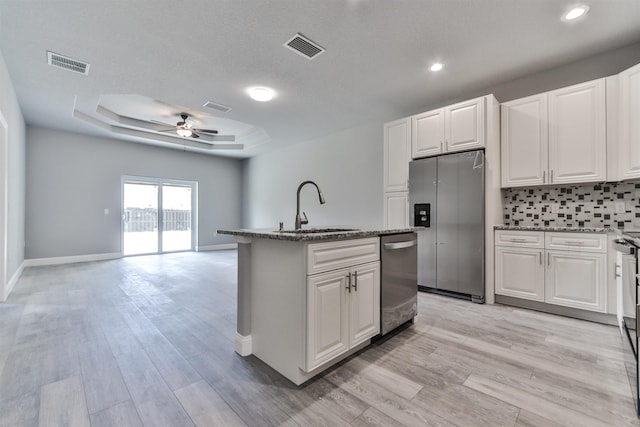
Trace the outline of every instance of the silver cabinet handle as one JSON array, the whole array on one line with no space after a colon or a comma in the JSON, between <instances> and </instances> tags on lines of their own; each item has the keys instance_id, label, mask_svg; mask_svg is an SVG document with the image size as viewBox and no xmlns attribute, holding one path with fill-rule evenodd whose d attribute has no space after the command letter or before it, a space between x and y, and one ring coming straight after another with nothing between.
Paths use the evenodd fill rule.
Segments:
<instances>
[{"instance_id":1,"label":"silver cabinet handle","mask_svg":"<svg viewBox=\"0 0 640 427\"><path fill-rule=\"evenodd\" d=\"M416 240L409 240L411 241L407 241L388 243L384 243L382 247L386 250L394 250L408 248L415 246L416 246L417 242Z\"/></svg>"},{"instance_id":2,"label":"silver cabinet handle","mask_svg":"<svg viewBox=\"0 0 640 427\"><path fill-rule=\"evenodd\" d=\"M357 293L358 277L357 270L356 272L355 270L354 277L355 277L354 284L354 289Z\"/></svg>"},{"instance_id":3,"label":"silver cabinet handle","mask_svg":"<svg viewBox=\"0 0 640 427\"><path fill-rule=\"evenodd\" d=\"M585 242L577 241L566 241L564 242L566 245L573 246L580 246L585 244Z\"/></svg>"},{"instance_id":4,"label":"silver cabinet handle","mask_svg":"<svg viewBox=\"0 0 640 427\"><path fill-rule=\"evenodd\" d=\"M543 175L542 180L543 184L546 183L546 171L543 171Z\"/></svg>"},{"instance_id":5,"label":"silver cabinet handle","mask_svg":"<svg viewBox=\"0 0 640 427\"><path fill-rule=\"evenodd\" d=\"M519 243L526 243L527 241L526 239L522 238L512 238L508 241Z\"/></svg>"},{"instance_id":6,"label":"silver cabinet handle","mask_svg":"<svg viewBox=\"0 0 640 427\"><path fill-rule=\"evenodd\" d=\"M443 149L443 143L444 142L440 141L440 152L441 152L445 151Z\"/></svg>"},{"instance_id":7,"label":"silver cabinet handle","mask_svg":"<svg viewBox=\"0 0 640 427\"><path fill-rule=\"evenodd\" d=\"M346 289L347 289L350 294L351 292L351 273L350 273L346 276L348 285L347 283Z\"/></svg>"},{"instance_id":8,"label":"silver cabinet handle","mask_svg":"<svg viewBox=\"0 0 640 427\"><path fill-rule=\"evenodd\" d=\"M550 266L550 255L547 251L547 265Z\"/></svg>"},{"instance_id":9,"label":"silver cabinet handle","mask_svg":"<svg viewBox=\"0 0 640 427\"><path fill-rule=\"evenodd\" d=\"M542 265L542 252L539 252L539 264Z\"/></svg>"},{"instance_id":10,"label":"silver cabinet handle","mask_svg":"<svg viewBox=\"0 0 640 427\"><path fill-rule=\"evenodd\" d=\"M550 173L550 183L553 183L553 170L551 170Z\"/></svg>"}]
</instances>

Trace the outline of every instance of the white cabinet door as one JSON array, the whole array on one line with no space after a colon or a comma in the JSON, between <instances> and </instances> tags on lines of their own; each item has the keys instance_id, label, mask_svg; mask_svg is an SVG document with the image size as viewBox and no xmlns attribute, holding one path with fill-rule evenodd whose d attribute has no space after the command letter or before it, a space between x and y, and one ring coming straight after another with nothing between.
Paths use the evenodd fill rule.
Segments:
<instances>
[{"instance_id":1,"label":"white cabinet door","mask_svg":"<svg viewBox=\"0 0 640 427\"><path fill-rule=\"evenodd\" d=\"M537 249L510 247L501 247L499 246L495 248L495 264L496 262L495 274L496 294L544 302L545 297L544 292L544 269L543 250Z\"/></svg>"},{"instance_id":2,"label":"white cabinet door","mask_svg":"<svg viewBox=\"0 0 640 427\"><path fill-rule=\"evenodd\" d=\"M547 101L546 93L525 98L501 104L501 157L502 187L512 187L538 185L547 184L546 176L548 152Z\"/></svg>"},{"instance_id":3,"label":"white cabinet door","mask_svg":"<svg viewBox=\"0 0 640 427\"><path fill-rule=\"evenodd\" d=\"M307 343L306 372L310 371L314 368L348 350L349 344L348 296L346 288L349 274L349 269L341 269L308 277L307 304Z\"/></svg>"},{"instance_id":4,"label":"white cabinet door","mask_svg":"<svg viewBox=\"0 0 640 427\"><path fill-rule=\"evenodd\" d=\"M384 193L384 224L385 228L391 229L404 228L408 227L409 216L408 213L408 192L400 192L396 193Z\"/></svg>"},{"instance_id":5,"label":"white cabinet door","mask_svg":"<svg viewBox=\"0 0 640 427\"><path fill-rule=\"evenodd\" d=\"M545 302L575 308L601 312L606 312L606 254L598 253L559 251L549 250L547 254L547 264L545 282Z\"/></svg>"},{"instance_id":6,"label":"white cabinet door","mask_svg":"<svg viewBox=\"0 0 640 427\"><path fill-rule=\"evenodd\" d=\"M375 262L354 268L351 277L351 285L349 311L350 318L349 327L350 346L353 347L378 334L380 330L380 262Z\"/></svg>"},{"instance_id":7,"label":"white cabinet door","mask_svg":"<svg viewBox=\"0 0 640 427\"><path fill-rule=\"evenodd\" d=\"M411 140L411 121L410 117L384 124L384 151L383 155L384 161L384 192L408 191L408 165L410 160Z\"/></svg>"},{"instance_id":8,"label":"white cabinet door","mask_svg":"<svg viewBox=\"0 0 640 427\"><path fill-rule=\"evenodd\" d=\"M619 162L621 175L620 180L640 178L640 71L640 64L639 64L619 74L620 80L620 108L619 112L620 116L619 139Z\"/></svg>"},{"instance_id":9,"label":"white cabinet door","mask_svg":"<svg viewBox=\"0 0 640 427\"><path fill-rule=\"evenodd\" d=\"M605 79L597 80L549 92L549 183L555 184L602 181L606 181L606 114Z\"/></svg>"},{"instance_id":10,"label":"white cabinet door","mask_svg":"<svg viewBox=\"0 0 640 427\"><path fill-rule=\"evenodd\" d=\"M411 136L412 158L417 158L435 155L444 152L445 127L444 122L445 118L444 108L415 115L411 119Z\"/></svg>"},{"instance_id":11,"label":"white cabinet door","mask_svg":"<svg viewBox=\"0 0 640 427\"><path fill-rule=\"evenodd\" d=\"M447 107L445 110L445 151L449 152L481 148L485 146L484 111L484 98L478 98Z\"/></svg>"}]
</instances>

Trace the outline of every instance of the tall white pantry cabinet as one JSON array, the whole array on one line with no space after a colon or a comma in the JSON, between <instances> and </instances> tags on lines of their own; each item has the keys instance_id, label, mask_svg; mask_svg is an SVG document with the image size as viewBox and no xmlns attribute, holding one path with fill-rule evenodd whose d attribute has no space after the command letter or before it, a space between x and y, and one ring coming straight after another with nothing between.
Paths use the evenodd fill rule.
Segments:
<instances>
[{"instance_id":1,"label":"tall white pantry cabinet","mask_svg":"<svg viewBox=\"0 0 640 427\"><path fill-rule=\"evenodd\" d=\"M384 124L384 163L383 167L384 179L384 227L389 228L404 228L408 226L409 217L408 204L408 190L409 164L411 157L411 121L409 117Z\"/></svg>"}]
</instances>

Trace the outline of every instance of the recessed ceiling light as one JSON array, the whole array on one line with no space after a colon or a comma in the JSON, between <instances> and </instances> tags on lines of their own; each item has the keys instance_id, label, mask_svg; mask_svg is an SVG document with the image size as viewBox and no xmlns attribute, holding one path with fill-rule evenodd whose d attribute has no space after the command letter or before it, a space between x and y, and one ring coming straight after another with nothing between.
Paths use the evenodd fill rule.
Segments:
<instances>
[{"instance_id":1,"label":"recessed ceiling light","mask_svg":"<svg viewBox=\"0 0 640 427\"><path fill-rule=\"evenodd\" d=\"M431 65L430 70L434 72L442 70L443 66L443 64L439 63L435 63Z\"/></svg>"},{"instance_id":2,"label":"recessed ceiling light","mask_svg":"<svg viewBox=\"0 0 640 427\"><path fill-rule=\"evenodd\" d=\"M562 16L562 21L566 22L575 20L579 18L584 16L588 11L589 10L589 6L585 5L580 5L572 8L568 11Z\"/></svg>"},{"instance_id":3,"label":"recessed ceiling light","mask_svg":"<svg viewBox=\"0 0 640 427\"><path fill-rule=\"evenodd\" d=\"M276 93L272 89L265 87L253 87L248 89L248 93L251 98L257 101L262 102L266 102L272 100Z\"/></svg>"}]
</instances>

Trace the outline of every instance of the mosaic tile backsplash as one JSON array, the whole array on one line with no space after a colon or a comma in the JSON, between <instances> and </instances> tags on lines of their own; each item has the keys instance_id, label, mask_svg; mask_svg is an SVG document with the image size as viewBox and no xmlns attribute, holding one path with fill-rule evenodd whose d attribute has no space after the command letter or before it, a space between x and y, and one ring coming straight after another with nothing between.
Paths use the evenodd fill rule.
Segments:
<instances>
[{"instance_id":1,"label":"mosaic tile backsplash","mask_svg":"<svg viewBox=\"0 0 640 427\"><path fill-rule=\"evenodd\" d=\"M640 180L616 183L585 184L566 186L526 188L515 188L502 190L504 201L504 225L519 226L594 227L640 229ZM624 213L620 212L624 208Z\"/></svg>"}]
</instances>

